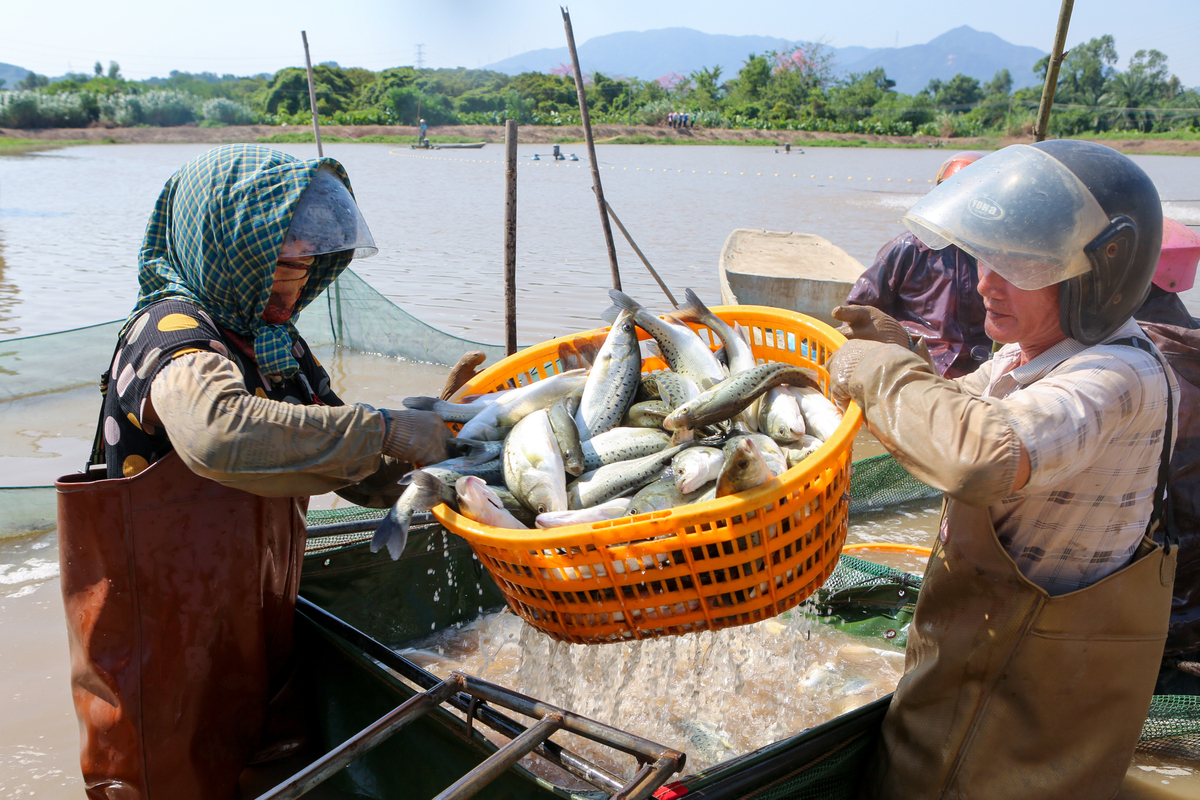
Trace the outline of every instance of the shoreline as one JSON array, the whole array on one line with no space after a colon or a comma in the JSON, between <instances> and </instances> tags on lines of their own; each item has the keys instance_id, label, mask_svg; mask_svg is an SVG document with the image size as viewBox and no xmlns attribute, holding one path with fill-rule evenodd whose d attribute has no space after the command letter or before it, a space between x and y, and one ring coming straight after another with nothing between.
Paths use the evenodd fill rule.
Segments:
<instances>
[{"instance_id":1,"label":"shoreline","mask_svg":"<svg viewBox=\"0 0 1200 800\"><path fill-rule=\"evenodd\" d=\"M686 145L813 146L956 149L995 149L1012 144L1032 143L1032 137L971 137L887 136L872 134L736 129L675 129L656 126L601 124L592 126L596 143ZM0 128L0 154L29 152L49 147L89 144L225 143L254 142L280 137L311 138L310 126L253 125L216 127L65 128L28 130ZM343 143L356 141L404 144L416 141L416 126L352 126L330 125L321 127L322 138ZM1144 138L1089 139L1131 155L1200 155L1200 140ZM470 141L503 144L504 126L440 126L427 129L430 140ZM582 126L522 126L519 131L519 142L537 144L572 144L584 141Z\"/></svg>"}]
</instances>

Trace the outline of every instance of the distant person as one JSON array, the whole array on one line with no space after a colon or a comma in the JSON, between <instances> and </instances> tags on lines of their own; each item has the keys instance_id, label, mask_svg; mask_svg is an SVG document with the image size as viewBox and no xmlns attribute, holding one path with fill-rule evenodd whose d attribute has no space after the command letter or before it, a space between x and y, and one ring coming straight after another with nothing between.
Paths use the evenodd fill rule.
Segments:
<instances>
[{"instance_id":1,"label":"distant person","mask_svg":"<svg viewBox=\"0 0 1200 800\"><path fill-rule=\"evenodd\" d=\"M1200 319L1194 318L1178 296L1193 287L1200 255L1200 235L1172 219L1164 218L1163 246L1148 297L1133 315L1173 368L1181 393L1176 444L1170 463L1168 487L1173 502L1173 528L1180 539L1168 633L1155 693L1169 695L1200 695Z\"/></svg>"},{"instance_id":2,"label":"distant person","mask_svg":"<svg viewBox=\"0 0 1200 800\"><path fill-rule=\"evenodd\" d=\"M419 143L424 146L428 146L427 135L427 124L425 119L419 119Z\"/></svg>"},{"instance_id":3,"label":"distant person","mask_svg":"<svg viewBox=\"0 0 1200 800\"><path fill-rule=\"evenodd\" d=\"M975 258L952 244L941 250L932 250L908 231L888 242L879 252L873 264L857 280L844 305L834 310L833 316L855 331L871 324L869 312L861 306L873 307L898 320L912 338L924 340L936 369L943 377L956 378L970 373L991 356L992 344L984 331L985 311L982 297L977 290L978 270ZM981 153L965 152L950 157L939 168L936 179L938 185L981 157Z\"/></svg>"}]
</instances>

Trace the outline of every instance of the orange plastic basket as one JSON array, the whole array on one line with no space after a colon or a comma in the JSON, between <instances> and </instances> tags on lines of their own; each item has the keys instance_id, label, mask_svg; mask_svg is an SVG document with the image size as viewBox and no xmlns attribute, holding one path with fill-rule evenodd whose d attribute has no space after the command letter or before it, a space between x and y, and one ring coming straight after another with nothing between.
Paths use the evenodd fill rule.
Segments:
<instances>
[{"instance_id":1,"label":"orange plastic basket","mask_svg":"<svg viewBox=\"0 0 1200 800\"><path fill-rule=\"evenodd\" d=\"M530 624L561 641L590 644L656 637L749 624L770 618L802 602L826 581L836 565L847 532L851 445L861 422L861 411L852 403L835 434L807 459L766 484L737 495L648 514L583 525L528 531L494 528L474 521L441 505L432 510L446 528L466 539L498 585L512 610ZM748 328L756 357L815 368L828 394L828 375L823 364L845 339L829 326L799 313L759 306L730 306L711 309L723 320ZM551 340L517 353L477 375L458 394L465 395L524 385L578 365L578 354L602 343L606 329ZM643 358L643 372L666 368L658 358ZM702 326L693 326L715 349L721 342Z\"/></svg>"}]
</instances>

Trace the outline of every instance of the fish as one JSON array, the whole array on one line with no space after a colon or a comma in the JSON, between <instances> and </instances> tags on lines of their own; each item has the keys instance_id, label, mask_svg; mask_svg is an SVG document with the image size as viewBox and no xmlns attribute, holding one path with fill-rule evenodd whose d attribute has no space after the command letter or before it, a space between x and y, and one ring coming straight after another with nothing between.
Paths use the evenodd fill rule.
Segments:
<instances>
[{"instance_id":1,"label":"fish","mask_svg":"<svg viewBox=\"0 0 1200 800\"><path fill-rule=\"evenodd\" d=\"M666 470L663 476L640 489L633 497L624 516L634 516L672 508L695 502L705 487L690 493L684 493L677 487L675 474L670 470Z\"/></svg>"},{"instance_id":2,"label":"fish","mask_svg":"<svg viewBox=\"0 0 1200 800\"><path fill-rule=\"evenodd\" d=\"M723 451L717 448L706 446L694 446L676 455L672 462L672 468L675 474L676 486L683 494L695 491L711 481L715 481L719 476L725 460Z\"/></svg>"},{"instance_id":3,"label":"fish","mask_svg":"<svg viewBox=\"0 0 1200 800\"><path fill-rule=\"evenodd\" d=\"M556 374L511 391L466 422L457 436L466 439L499 440L505 437L505 428L514 426L523 418L534 411L548 408L560 398L583 386L587 379L586 368L581 368Z\"/></svg>"},{"instance_id":4,"label":"fish","mask_svg":"<svg viewBox=\"0 0 1200 800\"><path fill-rule=\"evenodd\" d=\"M582 444L585 471L593 471L604 465L641 458L665 449L670 444L670 437L661 430L645 428L621 427L605 432Z\"/></svg>"},{"instance_id":5,"label":"fish","mask_svg":"<svg viewBox=\"0 0 1200 800\"><path fill-rule=\"evenodd\" d=\"M576 409L580 398L573 394L559 399L548 409L550 424L562 456L566 472L574 477L583 473L584 467L581 437L575 418Z\"/></svg>"},{"instance_id":6,"label":"fish","mask_svg":"<svg viewBox=\"0 0 1200 800\"><path fill-rule=\"evenodd\" d=\"M755 442L749 435L734 438L725 448L725 462L717 483L716 497L721 497L741 492L761 485L772 479L771 470Z\"/></svg>"},{"instance_id":7,"label":"fish","mask_svg":"<svg viewBox=\"0 0 1200 800\"><path fill-rule=\"evenodd\" d=\"M652 336L658 344L671 370L690 378L703 390L725 379L726 371L707 344L688 326L673 319L661 319L650 312L629 296L613 288L609 293L616 306L631 313L638 326Z\"/></svg>"},{"instance_id":8,"label":"fish","mask_svg":"<svg viewBox=\"0 0 1200 800\"><path fill-rule=\"evenodd\" d=\"M800 409L798 398L790 391L790 387L773 387L759 398L760 406L758 412L758 431L767 435L778 442L794 442L806 433L805 421Z\"/></svg>"},{"instance_id":9,"label":"fish","mask_svg":"<svg viewBox=\"0 0 1200 800\"><path fill-rule=\"evenodd\" d=\"M832 402L817 388L806 386L793 385L792 390L797 397L798 402L806 423L807 432L815 436L822 441L828 441L842 421L842 414Z\"/></svg>"},{"instance_id":10,"label":"fish","mask_svg":"<svg viewBox=\"0 0 1200 800\"><path fill-rule=\"evenodd\" d=\"M402 402L405 407L414 410L432 411L440 417L444 422L465 423L498 401L511 390L500 391L483 395L469 402L453 402L439 398L423 396L415 396L403 398Z\"/></svg>"},{"instance_id":11,"label":"fish","mask_svg":"<svg viewBox=\"0 0 1200 800\"><path fill-rule=\"evenodd\" d=\"M407 541L409 527L414 514L426 512L442 502L453 508L457 506L457 495L453 487L433 475L421 470L417 470L402 478L401 483L408 482L407 487L374 532L370 545L370 551L375 554L385 547L393 561L398 560L403 552Z\"/></svg>"},{"instance_id":12,"label":"fish","mask_svg":"<svg viewBox=\"0 0 1200 800\"><path fill-rule=\"evenodd\" d=\"M671 412L664 421L663 428L672 431L687 428L695 428L735 417L749 406L754 399L771 388L783 384L807 386L817 384L817 375L813 370L779 362L768 362L731 377L703 392L699 396Z\"/></svg>"},{"instance_id":13,"label":"fish","mask_svg":"<svg viewBox=\"0 0 1200 800\"><path fill-rule=\"evenodd\" d=\"M623 516L632 501L630 497L612 499L611 500L589 508L539 514L536 519L537 528L548 528L590 523L604 521Z\"/></svg>"},{"instance_id":14,"label":"fish","mask_svg":"<svg viewBox=\"0 0 1200 800\"><path fill-rule=\"evenodd\" d=\"M779 476L789 468L786 456L781 445L765 434L749 434L750 438L754 441L770 470L773 476Z\"/></svg>"},{"instance_id":15,"label":"fish","mask_svg":"<svg viewBox=\"0 0 1200 800\"><path fill-rule=\"evenodd\" d=\"M704 325L722 341L725 348L729 374L734 375L752 368L757 365L757 360L748 341L733 328L709 310L692 289L688 288L684 293L685 303L670 315L676 318Z\"/></svg>"},{"instance_id":16,"label":"fish","mask_svg":"<svg viewBox=\"0 0 1200 800\"><path fill-rule=\"evenodd\" d=\"M589 373L575 418L579 439L587 440L616 426L629 408L639 387L642 363L637 334L637 327L629 311L622 311L612 325Z\"/></svg>"},{"instance_id":17,"label":"fish","mask_svg":"<svg viewBox=\"0 0 1200 800\"><path fill-rule=\"evenodd\" d=\"M543 408L528 414L516 424L506 440L502 458L504 484L525 506L536 513L566 510L568 506L563 459L551 427L547 410Z\"/></svg>"},{"instance_id":18,"label":"fish","mask_svg":"<svg viewBox=\"0 0 1200 800\"><path fill-rule=\"evenodd\" d=\"M806 434L798 441L781 447L784 451L787 462L789 468L793 467L798 464L818 449L823 443L820 439Z\"/></svg>"},{"instance_id":19,"label":"fish","mask_svg":"<svg viewBox=\"0 0 1200 800\"><path fill-rule=\"evenodd\" d=\"M587 508L635 491L656 477L671 461L676 454L690 444L671 447L641 458L613 463L585 473L567 487L569 507L573 509Z\"/></svg>"},{"instance_id":20,"label":"fish","mask_svg":"<svg viewBox=\"0 0 1200 800\"><path fill-rule=\"evenodd\" d=\"M496 492L477 476L464 476L456 482L455 487L460 513L478 522L498 528L523 529L528 528L506 509Z\"/></svg>"},{"instance_id":21,"label":"fish","mask_svg":"<svg viewBox=\"0 0 1200 800\"><path fill-rule=\"evenodd\" d=\"M669 412L663 400L649 400L634 404L628 411L623 422L624 427L661 429L663 421Z\"/></svg>"},{"instance_id":22,"label":"fish","mask_svg":"<svg viewBox=\"0 0 1200 800\"><path fill-rule=\"evenodd\" d=\"M672 410L698 396L701 392L695 382L683 375L667 371L658 371L651 374L649 381L654 385L654 399L660 399L668 411ZM648 382L643 379L643 386Z\"/></svg>"}]
</instances>

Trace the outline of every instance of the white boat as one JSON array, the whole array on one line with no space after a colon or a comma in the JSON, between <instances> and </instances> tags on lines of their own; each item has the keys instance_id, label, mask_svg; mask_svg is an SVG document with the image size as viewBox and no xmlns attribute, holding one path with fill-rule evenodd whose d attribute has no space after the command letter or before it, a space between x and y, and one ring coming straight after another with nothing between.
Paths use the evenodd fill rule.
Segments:
<instances>
[{"instance_id":1,"label":"white boat","mask_svg":"<svg viewBox=\"0 0 1200 800\"><path fill-rule=\"evenodd\" d=\"M736 228L726 240L720 256L719 271L722 304L762 305L794 310L836 326L829 312L845 300L854 283L864 270L864 265L828 240L814 234Z\"/></svg>"}]
</instances>

